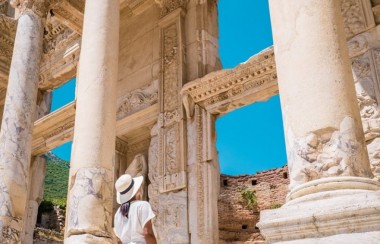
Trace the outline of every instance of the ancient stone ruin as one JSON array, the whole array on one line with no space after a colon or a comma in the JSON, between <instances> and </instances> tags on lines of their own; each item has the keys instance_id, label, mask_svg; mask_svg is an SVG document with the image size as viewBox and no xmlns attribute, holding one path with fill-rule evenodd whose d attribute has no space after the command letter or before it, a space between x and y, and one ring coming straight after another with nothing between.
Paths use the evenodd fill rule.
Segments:
<instances>
[{"instance_id":1,"label":"ancient stone ruin","mask_svg":"<svg viewBox=\"0 0 380 244\"><path fill-rule=\"evenodd\" d=\"M219 243L264 243L264 239L260 233L259 228L256 226L259 221L260 211L268 209L275 209L280 207L284 204L288 190L289 181L288 174L288 167L284 167L260 172L254 175L247 175L235 176L221 175L220 193L218 200Z\"/></svg>"},{"instance_id":2,"label":"ancient stone ruin","mask_svg":"<svg viewBox=\"0 0 380 244\"><path fill-rule=\"evenodd\" d=\"M380 81L380 1L373 0L269 0L274 44L235 68L226 70L221 69L218 52L217 0L0 0L0 100L2 119L0 134L0 243L31 243L39 204L42 198L46 162L41 155L73 139L65 227L65 243L113 243L112 220L115 204L114 181L129 168L132 162L143 170L136 174L147 174L147 198L151 203L157 216L154 225L159 243L219 243L218 202L220 187L218 156L215 147L215 120L222 115L243 106L267 99L280 93L287 147L289 188L285 204L280 207L261 211L258 229L268 243L290 242L301 243L376 243L380 235L380 122L379 117ZM77 78L76 101L50 114L51 91L73 78Z\"/></svg>"}]
</instances>

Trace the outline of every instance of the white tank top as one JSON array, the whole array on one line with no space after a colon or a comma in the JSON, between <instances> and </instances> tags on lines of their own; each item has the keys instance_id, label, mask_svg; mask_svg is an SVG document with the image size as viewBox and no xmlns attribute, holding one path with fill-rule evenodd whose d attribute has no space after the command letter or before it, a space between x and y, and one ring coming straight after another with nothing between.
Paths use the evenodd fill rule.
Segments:
<instances>
[{"instance_id":1,"label":"white tank top","mask_svg":"<svg viewBox=\"0 0 380 244\"><path fill-rule=\"evenodd\" d=\"M123 244L144 244L146 243L143 232L143 228L148 221L155 217L149 202L143 201L132 201L130 205L129 213L128 218L121 215L120 210L120 206L115 215L114 222L114 231L116 236L120 239Z\"/></svg>"}]
</instances>

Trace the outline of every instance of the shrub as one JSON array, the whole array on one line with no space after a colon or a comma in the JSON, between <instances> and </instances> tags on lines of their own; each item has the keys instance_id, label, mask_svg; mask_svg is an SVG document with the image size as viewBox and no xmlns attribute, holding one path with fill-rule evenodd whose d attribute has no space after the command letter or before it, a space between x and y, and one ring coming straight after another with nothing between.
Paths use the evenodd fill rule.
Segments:
<instances>
[{"instance_id":1,"label":"shrub","mask_svg":"<svg viewBox=\"0 0 380 244\"><path fill-rule=\"evenodd\" d=\"M244 188L240 190L241 196L243 200L243 201L248 209L252 210L256 207L257 203L257 198L255 194L255 190L252 190L248 188Z\"/></svg>"}]
</instances>

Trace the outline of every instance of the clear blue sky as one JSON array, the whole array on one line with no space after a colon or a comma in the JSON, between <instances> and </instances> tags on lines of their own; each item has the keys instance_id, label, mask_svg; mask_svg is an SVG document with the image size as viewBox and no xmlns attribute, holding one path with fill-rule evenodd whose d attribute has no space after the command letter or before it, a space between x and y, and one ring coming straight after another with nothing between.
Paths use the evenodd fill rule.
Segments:
<instances>
[{"instance_id":1,"label":"clear blue sky","mask_svg":"<svg viewBox=\"0 0 380 244\"><path fill-rule=\"evenodd\" d=\"M53 94L52 105L51 110L52 112L60 108L69 103L75 99L75 91L76 79L74 78L59 88L54 90L53 89ZM70 160L72 143L68 142L57 148L51 151L59 157L63 159L68 161Z\"/></svg>"},{"instance_id":2,"label":"clear blue sky","mask_svg":"<svg viewBox=\"0 0 380 244\"><path fill-rule=\"evenodd\" d=\"M221 173L233 175L244 174L252 174L259 171L282 166L286 163L286 156L281 112L279 96L275 96L266 102L260 102L241 108L219 118L216 123L217 135L217 148L219 155L219 160L221 169ZM247 60L251 56L272 45L272 37L268 4L268 0L219 0L219 8L220 56L224 68L231 68Z\"/></svg>"},{"instance_id":3,"label":"clear blue sky","mask_svg":"<svg viewBox=\"0 0 380 244\"><path fill-rule=\"evenodd\" d=\"M275 96L268 101L256 103L234 111L219 118L216 123L217 135L217 144L221 173L233 175L244 174L252 174L259 171L282 166L286 163L286 158L279 96ZM268 0L219 0L219 8L220 54L223 68L231 68L246 60L253 55L272 45L272 38L268 6ZM75 79L53 92L53 111L74 99ZM52 151L63 159L70 160L71 143L68 143Z\"/></svg>"}]
</instances>

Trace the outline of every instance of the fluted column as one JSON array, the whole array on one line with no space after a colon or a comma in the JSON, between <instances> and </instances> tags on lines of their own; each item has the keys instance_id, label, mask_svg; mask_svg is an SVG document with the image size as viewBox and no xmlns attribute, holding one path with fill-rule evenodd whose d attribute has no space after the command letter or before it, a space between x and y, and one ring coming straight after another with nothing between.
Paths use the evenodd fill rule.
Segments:
<instances>
[{"instance_id":1,"label":"fluted column","mask_svg":"<svg viewBox=\"0 0 380 244\"><path fill-rule=\"evenodd\" d=\"M65 239L65 243L112 243L111 233L112 229L113 183L113 158L115 147L116 101L116 89L118 70L119 28L119 0L92 0L86 1L79 71L74 135L71 160Z\"/></svg>"},{"instance_id":2,"label":"fluted column","mask_svg":"<svg viewBox=\"0 0 380 244\"><path fill-rule=\"evenodd\" d=\"M17 243L20 241L27 204L28 188L28 173L30 165L32 130L37 100L38 82L38 76L42 51L43 28L41 18L31 11L26 9L20 15L18 22L13 54L10 71L1 129L0 134L0 243Z\"/></svg>"},{"instance_id":3,"label":"fluted column","mask_svg":"<svg viewBox=\"0 0 380 244\"><path fill-rule=\"evenodd\" d=\"M272 242L291 240L305 238L320 238L327 243L353 238L359 240L365 236L370 238L371 234L344 236L338 234L375 231L380 230L380 224L368 225L366 221L369 217L380 221L380 211L376 211L371 201L379 197L380 184L370 179L372 175L367 154L348 53L340 7L340 0L270 0L270 7L274 41L274 46L285 132L287 152L290 175L290 191L287 203L279 210L264 211L261 215L260 227L265 237ZM327 235L336 239L324 239Z\"/></svg>"}]
</instances>

